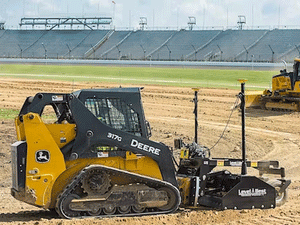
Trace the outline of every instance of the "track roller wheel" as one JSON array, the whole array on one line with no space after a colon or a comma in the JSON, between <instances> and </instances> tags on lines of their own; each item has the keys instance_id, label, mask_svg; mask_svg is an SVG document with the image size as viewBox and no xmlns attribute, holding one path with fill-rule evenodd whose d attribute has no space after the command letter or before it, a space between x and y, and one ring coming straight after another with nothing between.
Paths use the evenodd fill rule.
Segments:
<instances>
[{"instance_id":1,"label":"track roller wheel","mask_svg":"<svg viewBox=\"0 0 300 225\"><path fill-rule=\"evenodd\" d=\"M260 108L263 110L268 110L266 107L266 102L262 101L260 104Z\"/></svg>"},{"instance_id":2,"label":"track roller wheel","mask_svg":"<svg viewBox=\"0 0 300 225\"><path fill-rule=\"evenodd\" d=\"M107 206L103 208L103 210L104 214L108 215L112 215L115 214L116 210L116 207L115 207L111 205L109 206Z\"/></svg>"},{"instance_id":3,"label":"track roller wheel","mask_svg":"<svg viewBox=\"0 0 300 225\"><path fill-rule=\"evenodd\" d=\"M130 212L131 208L130 206L122 206L118 207L118 209L119 213L124 214L126 214Z\"/></svg>"},{"instance_id":4,"label":"track roller wheel","mask_svg":"<svg viewBox=\"0 0 300 225\"><path fill-rule=\"evenodd\" d=\"M69 205L73 199L78 199L81 197L75 194L70 194L64 198L60 199L58 203L57 204L56 210L57 212L61 217L69 219L72 218L80 216L80 212L79 211L75 211L71 209L70 209Z\"/></svg>"},{"instance_id":5,"label":"track roller wheel","mask_svg":"<svg viewBox=\"0 0 300 225\"><path fill-rule=\"evenodd\" d=\"M141 213L145 211L146 208L139 205L134 205L136 206L132 206L132 208L133 212L137 213Z\"/></svg>"},{"instance_id":6,"label":"track roller wheel","mask_svg":"<svg viewBox=\"0 0 300 225\"><path fill-rule=\"evenodd\" d=\"M158 190L160 191L165 191L167 194L168 198L167 202L168 202L167 204L161 207L159 207L157 208L163 211L166 211L171 209L175 206L176 202L176 195L173 190L170 189L166 187L163 187Z\"/></svg>"},{"instance_id":7,"label":"track roller wheel","mask_svg":"<svg viewBox=\"0 0 300 225\"><path fill-rule=\"evenodd\" d=\"M101 214L102 210L101 208L95 208L91 211L86 212L89 214L87 215L94 216L99 216Z\"/></svg>"}]
</instances>

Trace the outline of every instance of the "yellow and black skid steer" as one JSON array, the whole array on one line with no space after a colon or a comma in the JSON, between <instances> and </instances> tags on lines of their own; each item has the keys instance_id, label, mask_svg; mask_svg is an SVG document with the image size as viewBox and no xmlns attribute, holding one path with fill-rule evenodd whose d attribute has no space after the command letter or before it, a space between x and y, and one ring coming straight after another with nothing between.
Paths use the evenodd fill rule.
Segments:
<instances>
[{"instance_id":1,"label":"yellow and black skid steer","mask_svg":"<svg viewBox=\"0 0 300 225\"><path fill-rule=\"evenodd\" d=\"M243 159L210 158L209 149L197 144L197 132L193 144L185 144L180 140L175 140L175 147L181 148L181 158L178 166L169 147L163 144L150 140L151 132L150 125L145 119L141 98L141 88L116 88L112 89L90 89L77 91L69 94L59 93L40 93L26 99L18 116L15 120L18 141L12 144L12 196L21 201L46 209L55 209L61 217L70 219L74 218L116 216L133 216L170 213L176 211L180 204L185 207L202 205L220 209L237 209L272 208L283 203L286 199L286 191L291 181L285 179L285 171L277 161L247 161L243 152ZM268 173L280 175L280 178L270 182L260 177L248 176L246 172L246 167L252 167L258 169L261 175ZM54 123L47 123L43 120L42 116L46 106L51 106L56 115ZM233 174L226 170L212 171L217 166L237 166L242 168L242 174ZM197 119L197 90L195 90L195 114ZM195 131L197 131L197 120L195 120ZM244 99L244 91L239 94Z\"/></svg>"}]
</instances>

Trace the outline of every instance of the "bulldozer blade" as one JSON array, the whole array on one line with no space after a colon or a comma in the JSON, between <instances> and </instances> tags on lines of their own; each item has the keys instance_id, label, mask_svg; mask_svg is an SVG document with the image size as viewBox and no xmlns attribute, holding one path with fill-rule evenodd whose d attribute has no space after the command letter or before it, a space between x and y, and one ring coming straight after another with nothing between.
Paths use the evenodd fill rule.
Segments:
<instances>
[{"instance_id":1,"label":"bulldozer blade","mask_svg":"<svg viewBox=\"0 0 300 225\"><path fill-rule=\"evenodd\" d=\"M246 108L253 107L260 107L261 105L261 96L263 95L263 91L249 91L251 92L246 92L245 99L245 106Z\"/></svg>"}]
</instances>

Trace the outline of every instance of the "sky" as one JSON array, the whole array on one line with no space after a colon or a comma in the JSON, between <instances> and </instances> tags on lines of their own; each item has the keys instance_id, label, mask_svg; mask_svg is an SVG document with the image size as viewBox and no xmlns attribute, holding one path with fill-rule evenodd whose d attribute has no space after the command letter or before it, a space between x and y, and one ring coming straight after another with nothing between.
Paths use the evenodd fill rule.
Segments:
<instances>
[{"instance_id":1,"label":"sky","mask_svg":"<svg viewBox=\"0 0 300 225\"><path fill-rule=\"evenodd\" d=\"M6 28L17 28L22 17L99 17L108 16L114 18L114 25L116 29L121 28L138 28L141 17L147 17L147 25L149 29L155 27L184 28L188 26L189 17L196 17L196 26L201 27L232 27L237 26L238 16L242 15L246 17L246 26L250 27L265 26L275 27L284 25L289 26L300 26L300 0L126 0L46 0L0 0L0 21L6 21Z\"/></svg>"}]
</instances>

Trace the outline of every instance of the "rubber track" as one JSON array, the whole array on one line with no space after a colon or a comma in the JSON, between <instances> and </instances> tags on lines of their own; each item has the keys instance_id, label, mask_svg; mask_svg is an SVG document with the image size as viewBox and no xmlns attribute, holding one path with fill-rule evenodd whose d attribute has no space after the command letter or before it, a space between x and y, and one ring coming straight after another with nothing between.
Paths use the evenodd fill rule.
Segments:
<instances>
[{"instance_id":1,"label":"rubber track","mask_svg":"<svg viewBox=\"0 0 300 225\"><path fill-rule=\"evenodd\" d=\"M275 101L273 100L287 100L293 102L300 102L300 98L295 97L283 96L277 96L273 97L267 96L262 96L262 99L266 101L273 102Z\"/></svg>"},{"instance_id":2,"label":"rubber track","mask_svg":"<svg viewBox=\"0 0 300 225\"><path fill-rule=\"evenodd\" d=\"M56 201L56 211L61 215L68 219L79 218L103 217L112 217L133 216L154 215L171 213L177 210L180 204L180 193L178 189L170 183L153 178L138 174L129 172L127 171L101 165L91 165L84 168L73 180L64 190L58 197ZM100 169L105 171L109 171L111 173L117 173L126 175L132 177L132 180L137 180L151 187L167 187L172 189L176 193L177 197L177 202L174 207L170 210L164 211L158 210L148 211L140 213L135 213L131 212L127 214L102 215L96 216L84 215L76 217L69 217L60 212L60 207L58 204L60 200L66 197L74 191L78 185L87 172L93 169ZM86 211L82 211L81 214L86 214Z\"/></svg>"}]
</instances>

